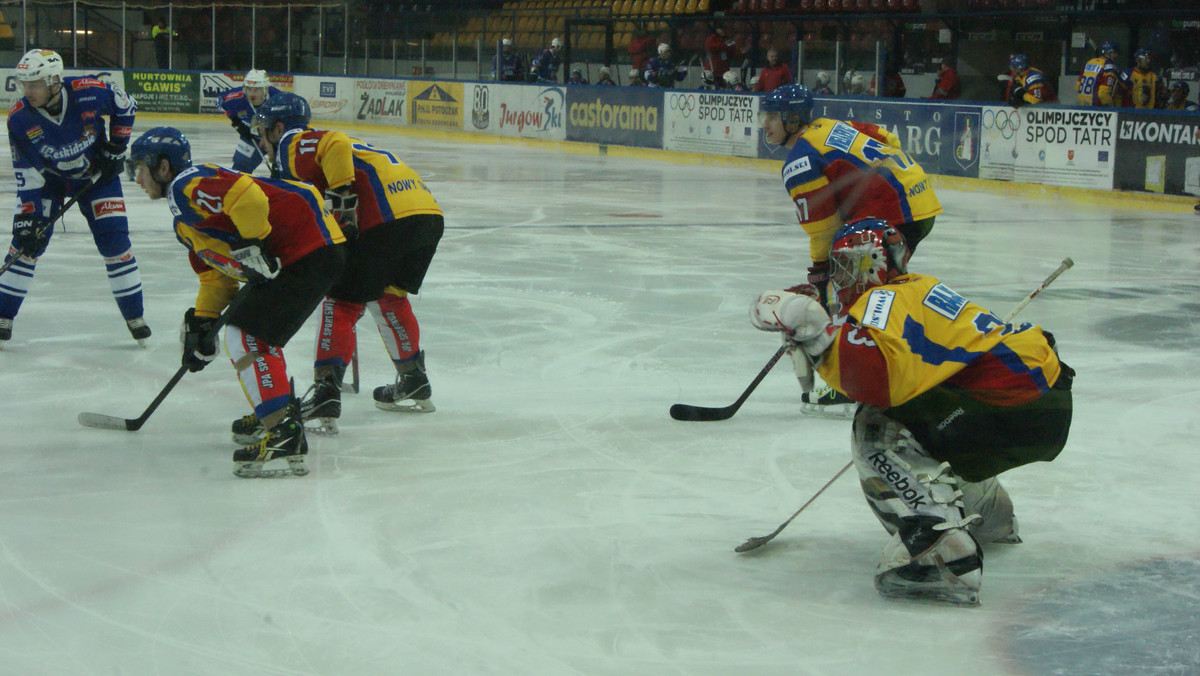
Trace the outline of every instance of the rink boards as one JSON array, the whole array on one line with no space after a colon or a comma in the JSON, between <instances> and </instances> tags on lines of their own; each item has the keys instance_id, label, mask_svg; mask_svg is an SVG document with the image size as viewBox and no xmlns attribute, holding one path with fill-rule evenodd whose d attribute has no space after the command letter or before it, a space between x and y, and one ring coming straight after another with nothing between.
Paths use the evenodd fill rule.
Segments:
<instances>
[{"instance_id":1,"label":"rink boards","mask_svg":"<svg viewBox=\"0 0 1200 676\"><path fill-rule=\"evenodd\" d=\"M785 149L765 143L758 122L760 95L707 91L680 91L656 89L341 76L272 74L274 86L303 95L312 105L314 120L352 121L558 141L570 141L762 159L783 159ZM1019 109L985 103L817 97L814 116L881 124L898 135L906 152L931 174L1078 188L1200 195L1200 114L1032 105ZM217 95L241 82L242 73L119 70L101 71L68 70L66 74L92 74L121 86L134 96L141 111L175 113L218 113ZM0 104L8 109L21 96L10 69Z\"/></svg>"}]
</instances>

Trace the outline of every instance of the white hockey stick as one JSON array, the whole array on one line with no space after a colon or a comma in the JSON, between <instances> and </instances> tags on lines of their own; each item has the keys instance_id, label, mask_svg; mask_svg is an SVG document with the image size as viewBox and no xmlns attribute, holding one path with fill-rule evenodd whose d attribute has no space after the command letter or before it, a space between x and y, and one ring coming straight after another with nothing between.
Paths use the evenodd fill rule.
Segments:
<instances>
[{"instance_id":1,"label":"white hockey stick","mask_svg":"<svg viewBox=\"0 0 1200 676\"><path fill-rule=\"evenodd\" d=\"M841 469L806 502L794 513L771 533L765 536L757 536L749 538L734 549L735 552L742 553L754 550L768 543L773 539L853 465L853 460ZM1064 259L1058 268L1054 271L1007 314L1002 321L1008 323L1036 297L1064 272L1075 264L1073 260L1069 257Z\"/></svg>"}]
</instances>

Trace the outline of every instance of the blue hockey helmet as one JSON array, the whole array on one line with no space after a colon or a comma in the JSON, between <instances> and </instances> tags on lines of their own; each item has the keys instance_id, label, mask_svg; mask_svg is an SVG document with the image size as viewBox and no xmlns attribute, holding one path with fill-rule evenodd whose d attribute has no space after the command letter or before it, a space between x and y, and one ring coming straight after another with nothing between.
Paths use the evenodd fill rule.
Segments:
<instances>
[{"instance_id":1,"label":"blue hockey helmet","mask_svg":"<svg viewBox=\"0 0 1200 676\"><path fill-rule=\"evenodd\" d=\"M1023 72L1029 68L1029 64L1028 57L1024 54L1021 53L1011 54L1009 61L1009 68L1013 71L1020 73Z\"/></svg>"},{"instance_id":2,"label":"blue hockey helmet","mask_svg":"<svg viewBox=\"0 0 1200 676\"><path fill-rule=\"evenodd\" d=\"M800 124L805 125L810 122L814 103L813 99L807 87L795 84L789 84L778 87L764 98L760 104L760 111L764 113L777 112L785 122L791 121L791 116L796 116Z\"/></svg>"},{"instance_id":3,"label":"blue hockey helmet","mask_svg":"<svg viewBox=\"0 0 1200 676\"><path fill-rule=\"evenodd\" d=\"M1184 98L1186 98L1190 93L1190 87L1187 82L1181 80L1177 80L1170 85L1170 90L1173 92L1177 90L1181 91Z\"/></svg>"},{"instance_id":4,"label":"blue hockey helmet","mask_svg":"<svg viewBox=\"0 0 1200 676\"><path fill-rule=\"evenodd\" d=\"M311 120L311 109L306 99L291 92L281 91L271 96L257 109L253 127L257 129L265 129L270 127L276 122L282 122L287 129L307 128Z\"/></svg>"},{"instance_id":5,"label":"blue hockey helmet","mask_svg":"<svg viewBox=\"0 0 1200 676\"><path fill-rule=\"evenodd\" d=\"M1101 55L1107 55L1113 52L1119 52L1119 47L1117 43L1110 40L1105 40L1100 46L1099 50Z\"/></svg>"},{"instance_id":6,"label":"blue hockey helmet","mask_svg":"<svg viewBox=\"0 0 1200 676\"><path fill-rule=\"evenodd\" d=\"M165 157L168 161L171 171L177 174L192 166L189 141L177 128L163 126L153 128L145 132L131 144L129 156L126 162L127 175L131 181L135 179L137 164L146 164L151 170Z\"/></svg>"},{"instance_id":7,"label":"blue hockey helmet","mask_svg":"<svg viewBox=\"0 0 1200 676\"><path fill-rule=\"evenodd\" d=\"M1145 48L1140 48L1134 52L1134 57L1135 63L1142 59L1146 59L1148 63L1151 58L1151 53L1149 49Z\"/></svg>"}]
</instances>

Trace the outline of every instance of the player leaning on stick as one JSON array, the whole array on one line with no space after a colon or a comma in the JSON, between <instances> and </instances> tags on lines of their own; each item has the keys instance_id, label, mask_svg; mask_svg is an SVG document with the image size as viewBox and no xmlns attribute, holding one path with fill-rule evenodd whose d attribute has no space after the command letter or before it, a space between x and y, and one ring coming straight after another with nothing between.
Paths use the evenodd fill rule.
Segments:
<instances>
[{"instance_id":1,"label":"player leaning on stick","mask_svg":"<svg viewBox=\"0 0 1200 676\"><path fill-rule=\"evenodd\" d=\"M1009 324L929 276L905 272L906 249L898 232L882 220L868 219L840 227L832 243L830 296L833 318L814 296L785 291L763 292L751 310L752 323L762 330L779 331L813 362L821 376L836 390L860 403L852 427L852 454L868 504L891 535L874 578L878 592L887 597L916 598L970 605L977 604L982 570L981 543L1020 543L1010 498L996 477L1004 471L1030 462L1054 460L1065 444L1071 420L1073 370L1058 360L1053 335L1032 324Z\"/></svg>"},{"instance_id":2,"label":"player leaning on stick","mask_svg":"<svg viewBox=\"0 0 1200 676\"><path fill-rule=\"evenodd\" d=\"M258 148L258 140L251 128L257 109L270 97L282 91L270 85L269 77L264 70L256 69L247 72L243 79L241 86L232 88L224 92L219 98L220 106L230 120L239 137L232 160L232 166L236 171L251 173L261 164L263 157Z\"/></svg>"},{"instance_id":3,"label":"player leaning on stick","mask_svg":"<svg viewBox=\"0 0 1200 676\"><path fill-rule=\"evenodd\" d=\"M301 96L286 92L273 96L260 108L254 124L259 128L261 149L283 177L313 184L332 202L334 215L349 238L346 270L325 298L317 340L313 393L302 405L304 418L321 420L318 430L333 434L341 411L340 388L355 348L355 325L368 307L398 374L394 384L374 389L376 407L391 411L432 412L431 387L425 371L424 354L419 344L420 330L407 295L418 293L443 232L443 212L419 175L394 155L340 132L309 129L310 108Z\"/></svg>"},{"instance_id":4,"label":"player leaning on stick","mask_svg":"<svg viewBox=\"0 0 1200 676\"><path fill-rule=\"evenodd\" d=\"M283 348L314 310L344 265L343 234L324 205L322 195L311 186L291 181L256 178L213 165L191 166L189 141L175 128L159 127L147 131L132 144L128 167L135 181L152 200L168 198L177 239L189 250L188 259L201 284L195 303L184 315L182 363L197 372L217 357L216 336L208 336L210 326L221 315L242 283L254 284L251 290L231 312L224 330L225 346L257 419L267 431L265 436L234 452L235 474L242 477L274 476L282 470L263 470L263 462L286 457L292 474L306 475L307 441L287 373Z\"/></svg>"},{"instance_id":5,"label":"player leaning on stick","mask_svg":"<svg viewBox=\"0 0 1200 676\"><path fill-rule=\"evenodd\" d=\"M45 222L68 198L86 187L87 193L79 200L79 210L85 218L98 251L103 255L113 296L133 338L142 344L152 333L143 318L143 301L139 267L132 251L120 176L136 112L136 103L121 89L91 77L63 77L63 61L55 51L36 49L24 54L14 73L24 95L9 112L8 127L18 202L7 260L23 253L0 277L0 346L12 337L13 322L31 286L36 264L50 242L54 224Z\"/></svg>"},{"instance_id":6,"label":"player leaning on stick","mask_svg":"<svg viewBox=\"0 0 1200 676\"><path fill-rule=\"evenodd\" d=\"M943 211L929 179L920 166L901 150L899 138L884 128L866 123L812 118L813 100L807 88L801 85L784 85L771 92L760 104L765 141L790 149L782 168L783 184L795 206L798 220L808 235L811 259L807 280L823 298L829 277L829 252L834 233L845 223L868 217L883 219L901 234L909 256L933 227L935 216ZM806 361L793 351L791 355L804 388L802 411L812 414L849 418L853 411L850 401L827 387L808 392L812 375Z\"/></svg>"}]
</instances>

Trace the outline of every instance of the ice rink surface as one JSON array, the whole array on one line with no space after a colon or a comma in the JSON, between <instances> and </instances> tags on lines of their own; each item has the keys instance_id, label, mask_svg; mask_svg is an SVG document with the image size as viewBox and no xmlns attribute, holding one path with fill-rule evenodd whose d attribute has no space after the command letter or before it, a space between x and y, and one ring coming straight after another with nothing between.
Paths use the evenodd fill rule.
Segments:
<instances>
[{"instance_id":1,"label":"ice rink surface","mask_svg":"<svg viewBox=\"0 0 1200 676\"><path fill-rule=\"evenodd\" d=\"M73 210L51 243L0 363L0 672L8 674L597 674L1183 675L1200 673L1200 507L1195 483L1200 417L1200 222L1185 204L1171 211L1121 204L938 190L946 210L910 265L1003 315L1068 255L1077 264L1021 314L1057 334L1064 360L1078 370L1072 438L1056 462L1019 468L1001 477L1016 503L1024 544L986 549L981 608L969 609L884 601L871 584L886 535L867 508L851 471L771 543L750 556L731 551L748 536L768 534L849 461L849 422L804 418L789 364L777 366L732 420L713 423L675 422L666 413L673 402L720 406L733 402L778 346L778 338L750 327L746 308L760 291L801 282L808 248L775 172L567 153L534 147L453 143L378 130L354 134L395 152L420 172L446 211L448 228L416 306L437 413L412 416L375 410L369 392L394 374L368 316L359 324L363 394L345 396L340 436L312 438L307 478L245 480L232 476L230 422L250 410L227 360L186 377L138 433L85 429L75 421L81 410L136 418L179 366L178 327L198 285L170 228L170 210L125 182L134 247L142 272L152 342L139 350L122 323L83 219ZM223 120L181 122L197 161L228 164L236 137ZM299 390L310 385L315 323L311 320L285 350ZM3 171L0 193L15 200L12 174ZM139 120L138 133L165 120Z\"/></svg>"}]
</instances>

